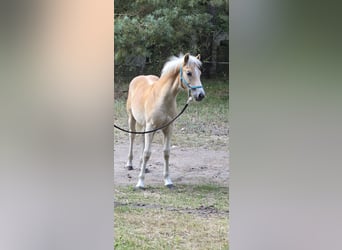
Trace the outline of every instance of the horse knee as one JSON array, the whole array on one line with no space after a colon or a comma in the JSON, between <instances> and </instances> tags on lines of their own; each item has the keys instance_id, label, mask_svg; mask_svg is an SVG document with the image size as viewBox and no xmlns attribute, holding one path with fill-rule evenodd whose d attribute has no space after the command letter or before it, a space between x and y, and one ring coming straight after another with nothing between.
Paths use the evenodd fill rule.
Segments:
<instances>
[{"instance_id":1,"label":"horse knee","mask_svg":"<svg viewBox=\"0 0 342 250\"><path fill-rule=\"evenodd\" d=\"M145 160L145 161L149 159L151 155L151 151L145 151L143 152L143 156Z\"/></svg>"},{"instance_id":2,"label":"horse knee","mask_svg":"<svg viewBox=\"0 0 342 250\"><path fill-rule=\"evenodd\" d=\"M168 149L166 149L162 152L164 152L164 158L167 159L169 158L170 154L170 150Z\"/></svg>"},{"instance_id":3,"label":"horse knee","mask_svg":"<svg viewBox=\"0 0 342 250\"><path fill-rule=\"evenodd\" d=\"M128 155L128 160L131 161L133 160L133 155L134 154L130 153Z\"/></svg>"}]
</instances>

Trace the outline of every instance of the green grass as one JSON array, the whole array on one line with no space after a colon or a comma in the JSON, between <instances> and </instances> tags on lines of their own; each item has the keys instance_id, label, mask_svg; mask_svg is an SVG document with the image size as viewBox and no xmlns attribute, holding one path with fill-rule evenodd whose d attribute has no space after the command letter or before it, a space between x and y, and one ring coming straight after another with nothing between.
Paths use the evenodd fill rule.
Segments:
<instances>
[{"instance_id":1,"label":"green grass","mask_svg":"<svg viewBox=\"0 0 342 250\"><path fill-rule=\"evenodd\" d=\"M208 206L222 210L228 210L227 198L228 194L228 188L217 186L214 184L205 184L203 185L179 185L175 190L170 190L166 188L162 189L159 187L148 186L142 197L141 192L137 191L132 187L119 187L115 191L115 201L125 204L144 204L166 206L171 203L173 208L184 209L189 207ZM156 201L156 205L152 203ZM192 196L196 195L196 197Z\"/></svg>"},{"instance_id":2,"label":"green grass","mask_svg":"<svg viewBox=\"0 0 342 250\"><path fill-rule=\"evenodd\" d=\"M149 187L144 191L136 191L132 188L128 187L116 187L115 192L115 210L114 217L115 249L224 249L228 249L228 188L218 186L214 184L206 184L204 185L181 185L173 190L157 187Z\"/></svg>"},{"instance_id":3,"label":"green grass","mask_svg":"<svg viewBox=\"0 0 342 250\"><path fill-rule=\"evenodd\" d=\"M187 109L174 123L174 131L172 139L172 144L192 147L205 146L209 145L215 149L223 147L228 145L228 121L229 99L228 80L202 80L206 93L206 97L200 102L191 102ZM120 125L125 128L127 128L127 116L125 106L127 94L128 84L115 87L117 97L114 102L114 120L115 124ZM177 103L179 112L183 107L187 100L187 92L180 92L177 98ZM127 136L125 133L115 130L114 136L115 140L123 139L127 140ZM155 139L156 142L161 141L161 137L157 132Z\"/></svg>"}]
</instances>

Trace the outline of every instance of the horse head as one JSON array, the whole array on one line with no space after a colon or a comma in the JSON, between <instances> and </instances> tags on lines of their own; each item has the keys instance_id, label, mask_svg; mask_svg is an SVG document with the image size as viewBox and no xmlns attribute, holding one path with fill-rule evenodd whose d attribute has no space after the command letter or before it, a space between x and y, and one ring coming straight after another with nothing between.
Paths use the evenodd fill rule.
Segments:
<instances>
[{"instance_id":1,"label":"horse head","mask_svg":"<svg viewBox=\"0 0 342 250\"><path fill-rule=\"evenodd\" d=\"M189 90L196 101L201 101L205 96L205 92L202 85L200 78L201 74L200 65L201 67L200 55L199 53L196 57L192 56L188 53L184 55L183 62L180 68L180 80L183 87L184 88L190 89Z\"/></svg>"}]
</instances>

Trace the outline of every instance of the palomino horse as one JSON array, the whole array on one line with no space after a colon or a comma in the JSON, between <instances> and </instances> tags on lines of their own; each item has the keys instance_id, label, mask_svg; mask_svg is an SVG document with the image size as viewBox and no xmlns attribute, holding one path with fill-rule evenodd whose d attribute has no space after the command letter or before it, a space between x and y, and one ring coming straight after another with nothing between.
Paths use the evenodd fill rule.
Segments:
<instances>
[{"instance_id":1,"label":"palomino horse","mask_svg":"<svg viewBox=\"0 0 342 250\"><path fill-rule=\"evenodd\" d=\"M176 97L181 89L188 90L196 101L200 101L206 96L202 86L200 79L201 72L199 68L201 67L200 54L196 57L186 54L185 56L181 55L178 57L171 57L165 64L162 70L161 77L159 78L153 75L135 77L130 83L127 103L128 123L130 131L136 131L136 126L144 131L149 131L160 127L166 124L170 121L177 115L176 102ZM143 135L143 149L140 162L141 166L138 182L136 188L144 189L144 181L146 166L151 154L151 143L155 132ZM170 141L172 130L172 124L162 129L164 137L164 171L163 173L165 186L172 188L173 184L170 178L169 171ZM126 166L129 170L133 169L132 165L133 155L133 145L135 134L130 133L129 136L129 148L128 161Z\"/></svg>"}]
</instances>

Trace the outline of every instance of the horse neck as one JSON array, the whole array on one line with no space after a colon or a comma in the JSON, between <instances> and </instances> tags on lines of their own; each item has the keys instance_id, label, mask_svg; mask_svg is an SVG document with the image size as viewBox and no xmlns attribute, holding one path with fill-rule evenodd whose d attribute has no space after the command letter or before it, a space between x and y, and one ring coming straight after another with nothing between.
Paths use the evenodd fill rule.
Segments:
<instances>
[{"instance_id":1,"label":"horse neck","mask_svg":"<svg viewBox=\"0 0 342 250\"><path fill-rule=\"evenodd\" d=\"M163 76L159 79L158 84L156 84L157 89L160 91L160 97L169 102L176 102L176 98L180 90L179 75L178 73L171 73Z\"/></svg>"}]
</instances>

